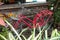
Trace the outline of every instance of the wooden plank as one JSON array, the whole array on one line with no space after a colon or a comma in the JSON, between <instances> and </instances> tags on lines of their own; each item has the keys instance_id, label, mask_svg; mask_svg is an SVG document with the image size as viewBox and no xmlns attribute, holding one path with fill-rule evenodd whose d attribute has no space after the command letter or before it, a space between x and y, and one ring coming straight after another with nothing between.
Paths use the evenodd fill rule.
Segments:
<instances>
[{"instance_id":1,"label":"wooden plank","mask_svg":"<svg viewBox=\"0 0 60 40\"><path fill-rule=\"evenodd\" d=\"M50 3L24 3L22 4L15 4L3 5L0 6L0 10L7 9L12 9L24 7L28 7L37 6L46 5L50 5Z\"/></svg>"}]
</instances>

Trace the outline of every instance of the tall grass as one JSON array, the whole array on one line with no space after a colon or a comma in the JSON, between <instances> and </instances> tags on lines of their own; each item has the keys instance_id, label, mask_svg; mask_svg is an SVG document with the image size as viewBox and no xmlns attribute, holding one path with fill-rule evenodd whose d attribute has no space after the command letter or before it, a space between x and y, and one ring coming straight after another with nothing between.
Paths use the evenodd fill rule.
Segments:
<instances>
[{"instance_id":1,"label":"tall grass","mask_svg":"<svg viewBox=\"0 0 60 40\"><path fill-rule=\"evenodd\" d=\"M22 39L27 40L60 40L60 33L56 30L58 29L53 30L51 34L51 37L48 37L48 30L50 26L49 27L47 23L44 27L39 27L39 32L36 36L36 28L33 28L33 30L31 30L31 34L27 39L24 34L23 36L23 34L24 32L28 30L28 28L23 29L20 33L19 35L18 33L10 23L6 20L4 21L9 25L12 30L16 35L18 37L16 37L12 34L14 33L8 32L8 38L6 38L2 35L0 33L0 37L4 39L5 40L24 40Z\"/></svg>"}]
</instances>

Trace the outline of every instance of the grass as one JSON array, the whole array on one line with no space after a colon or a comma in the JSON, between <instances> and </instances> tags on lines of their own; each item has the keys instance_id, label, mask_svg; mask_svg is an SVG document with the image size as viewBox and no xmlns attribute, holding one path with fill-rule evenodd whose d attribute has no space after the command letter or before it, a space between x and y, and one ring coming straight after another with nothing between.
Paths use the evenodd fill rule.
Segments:
<instances>
[{"instance_id":1,"label":"grass","mask_svg":"<svg viewBox=\"0 0 60 40\"><path fill-rule=\"evenodd\" d=\"M8 34L8 38L5 38L3 35L0 34L0 37L5 40L23 40L24 39L24 40L60 40L60 32L58 32L58 30L56 29L52 31L52 33L51 33L51 37L48 37L48 30L50 26L48 26L48 24L45 25L44 27L39 27L39 33L36 35L36 28L33 28L33 30L31 30L31 35L27 38L25 37L25 35L23 35L24 32L28 30L28 28L26 28L21 31L19 35L18 32L14 29L14 27L6 20L5 21L16 35L14 36L13 33L8 31L7 35ZM43 36L42 36L43 35ZM16 37L15 37L16 36Z\"/></svg>"}]
</instances>

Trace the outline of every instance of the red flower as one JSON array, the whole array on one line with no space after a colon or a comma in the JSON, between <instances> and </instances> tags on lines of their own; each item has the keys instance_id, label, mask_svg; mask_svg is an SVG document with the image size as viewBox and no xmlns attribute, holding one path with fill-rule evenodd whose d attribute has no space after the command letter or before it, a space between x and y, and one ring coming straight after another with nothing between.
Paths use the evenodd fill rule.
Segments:
<instances>
[{"instance_id":1,"label":"red flower","mask_svg":"<svg viewBox=\"0 0 60 40\"><path fill-rule=\"evenodd\" d=\"M27 26L31 28L34 28L34 27L36 28L36 24L38 23L41 27L44 26L47 23L50 17L52 16L53 12L51 12L50 10L43 10L36 14L35 17L33 18L33 20L30 19L23 15L19 16L19 18L20 20L17 21L17 23L15 25L18 25L18 21L20 21L19 23L21 22L24 22ZM23 19L26 19L32 23L30 24L26 20ZM48 16L48 18L45 20L45 17ZM31 24L34 24L31 26ZM37 22L37 21L39 21ZM15 26L16 27L16 26ZM17 26L18 27L18 26Z\"/></svg>"}]
</instances>

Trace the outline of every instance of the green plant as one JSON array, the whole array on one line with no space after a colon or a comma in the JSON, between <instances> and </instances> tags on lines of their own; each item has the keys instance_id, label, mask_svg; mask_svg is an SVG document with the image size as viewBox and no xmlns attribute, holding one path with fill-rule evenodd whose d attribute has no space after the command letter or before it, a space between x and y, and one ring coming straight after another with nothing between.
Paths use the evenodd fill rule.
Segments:
<instances>
[{"instance_id":1,"label":"green plant","mask_svg":"<svg viewBox=\"0 0 60 40\"><path fill-rule=\"evenodd\" d=\"M60 33L56 30L58 29L56 29L52 31L51 38L50 40L60 40Z\"/></svg>"},{"instance_id":2,"label":"green plant","mask_svg":"<svg viewBox=\"0 0 60 40\"><path fill-rule=\"evenodd\" d=\"M59 23L60 21L60 10L58 10L54 13L54 17L55 23Z\"/></svg>"},{"instance_id":3,"label":"green plant","mask_svg":"<svg viewBox=\"0 0 60 40\"><path fill-rule=\"evenodd\" d=\"M8 37L7 34L8 33L8 29L2 26L0 26L0 34L7 38ZM0 40L4 40L1 38L0 36Z\"/></svg>"},{"instance_id":4,"label":"green plant","mask_svg":"<svg viewBox=\"0 0 60 40\"><path fill-rule=\"evenodd\" d=\"M6 20L5 20L12 30L16 35L14 36L12 32L8 32L7 35L8 33L8 37L7 39L4 35L0 34L0 37L4 39L5 40L19 40L17 39L21 40L25 39L23 40L60 40L60 32L58 31L56 30L58 29L53 30L51 36L52 37L48 37L48 31L50 27L50 24L49 27L47 23L44 27L39 27L39 32L36 36L36 31L35 33L36 29L37 28L33 28L31 31L31 35L27 38L26 39L25 35L22 34L27 30L29 29L27 28L23 29L20 33L19 35L17 32L10 23ZM43 35L43 36L42 37L42 35ZM16 36L16 37L15 38L15 36Z\"/></svg>"}]
</instances>

